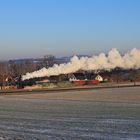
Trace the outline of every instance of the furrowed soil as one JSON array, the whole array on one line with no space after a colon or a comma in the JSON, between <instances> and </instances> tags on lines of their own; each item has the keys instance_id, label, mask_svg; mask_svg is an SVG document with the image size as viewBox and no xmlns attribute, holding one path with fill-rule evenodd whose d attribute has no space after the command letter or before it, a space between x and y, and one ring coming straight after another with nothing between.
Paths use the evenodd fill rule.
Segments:
<instances>
[{"instance_id":1,"label":"furrowed soil","mask_svg":"<svg viewBox=\"0 0 140 140\"><path fill-rule=\"evenodd\" d=\"M0 140L64 140L121 140L140 140L140 87L129 87L127 88L122 88L96 89L84 91L74 91L60 92L62 91L51 93L47 92L35 94L6 95L0 95Z\"/></svg>"}]
</instances>

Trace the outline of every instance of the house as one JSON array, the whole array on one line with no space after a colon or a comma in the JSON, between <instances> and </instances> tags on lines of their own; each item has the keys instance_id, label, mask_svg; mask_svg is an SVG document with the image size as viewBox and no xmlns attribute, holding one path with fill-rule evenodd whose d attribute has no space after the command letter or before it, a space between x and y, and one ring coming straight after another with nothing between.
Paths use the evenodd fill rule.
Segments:
<instances>
[{"instance_id":1,"label":"house","mask_svg":"<svg viewBox=\"0 0 140 140\"><path fill-rule=\"evenodd\" d=\"M99 82L103 82L104 80L102 76L98 74L95 78L95 80L98 80Z\"/></svg>"},{"instance_id":2,"label":"house","mask_svg":"<svg viewBox=\"0 0 140 140\"><path fill-rule=\"evenodd\" d=\"M86 80L86 78L85 74L81 73L70 73L72 74L68 74L69 81L82 80Z\"/></svg>"}]
</instances>

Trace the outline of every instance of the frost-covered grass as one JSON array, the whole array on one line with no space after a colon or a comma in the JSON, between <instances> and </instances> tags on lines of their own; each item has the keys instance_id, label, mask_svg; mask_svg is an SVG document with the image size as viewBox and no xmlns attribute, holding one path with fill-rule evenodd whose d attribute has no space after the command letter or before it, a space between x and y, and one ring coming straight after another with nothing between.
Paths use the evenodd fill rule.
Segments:
<instances>
[{"instance_id":1,"label":"frost-covered grass","mask_svg":"<svg viewBox=\"0 0 140 140\"><path fill-rule=\"evenodd\" d=\"M123 89L105 89L89 91L76 91L60 93L44 93L34 94L16 95L12 95L0 96L0 137L3 138L27 140L35 140L39 139L44 140L56 140L60 139L67 140L88 140L93 139L102 140L121 140L119 139L128 140L140 140L140 98L139 94L140 88L125 88ZM127 99L123 103L123 99ZM108 96L109 100L106 100Z\"/></svg>"}]
</instances>

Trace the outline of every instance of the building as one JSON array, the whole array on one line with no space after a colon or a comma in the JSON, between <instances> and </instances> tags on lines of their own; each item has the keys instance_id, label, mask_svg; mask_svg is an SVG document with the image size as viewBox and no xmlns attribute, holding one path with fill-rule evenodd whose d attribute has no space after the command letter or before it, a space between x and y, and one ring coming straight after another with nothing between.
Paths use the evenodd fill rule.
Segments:
<instances>
[{"instance_id":1,"label":"building","mask_svg":"<svg viewBox=\"0 0 140 140\"><path fill-rule=\"evenodd\" d=\"M99 82L103 82L104 80L102 76L98 74L95 78L95 80L98 80Z\"/></svg>"}]
</instances>

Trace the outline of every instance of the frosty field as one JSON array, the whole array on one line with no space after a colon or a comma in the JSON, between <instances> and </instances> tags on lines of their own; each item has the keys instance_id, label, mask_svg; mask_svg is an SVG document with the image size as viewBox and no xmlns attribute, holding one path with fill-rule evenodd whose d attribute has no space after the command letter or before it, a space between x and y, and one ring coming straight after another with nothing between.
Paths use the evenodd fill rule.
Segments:
<instances>
[{"instance_id":1,"label":"frosty field","mask_svg":"<svg viewBox=\"0 0 140 140\"><path fill-rule=\"evenodd\" d=\"M96 89L84 91L75 91L47 93L43 93L14 95L0 95L0 140L11 140L15 139L22 140L84 140L89 140L93 139L98 140L119 140L121 139L126 140L140 140L140 87L128 87L126 88L100 89Z\"/></svg>"}]
</instances>

